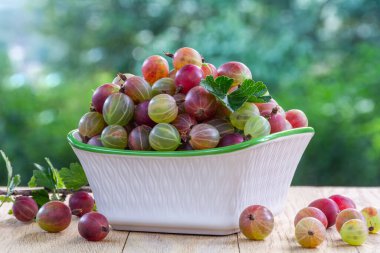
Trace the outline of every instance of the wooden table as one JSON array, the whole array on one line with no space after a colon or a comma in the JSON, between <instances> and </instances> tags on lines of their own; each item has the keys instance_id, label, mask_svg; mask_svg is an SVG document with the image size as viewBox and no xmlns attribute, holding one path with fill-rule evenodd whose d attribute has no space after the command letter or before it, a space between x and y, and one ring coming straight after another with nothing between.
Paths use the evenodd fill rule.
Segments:
<instances>
[{"instance_id":1,"label":"wooden table","mask_svg":"<svg viewBox=\"0 0 380 253\"><path fill-rule=\"evenodd\" d=\"M122 252L127 253L150 252L184 252L243 252L324 252L380 252L380 234L370 235L366 243L359 247L349 246L343 242L335 228L328 228L327 239L317 250L303 249L295 241L294 234L293 219L298 210L308 205L312 200L322 197L327 197L333 194L343 194L351 197L357 204L359 209L370 205L380 207L380 187L370 188L296 187L291 187L285 211L275 218L275 228L271 235L264 241L249 241L240 234L235 234L227 236L203 236L147 233L111 231L106 239L100 242L88 242L80 237L77 231L77 218L73 216L73 221L69 228L60 233L54 234L43 232L36 223L26 224L17 221L14 217L7 214L10 205L4 205L0 211L0 252L21 253L48 252L56 253L63 252Z\"/></svg>"}]
</instances>

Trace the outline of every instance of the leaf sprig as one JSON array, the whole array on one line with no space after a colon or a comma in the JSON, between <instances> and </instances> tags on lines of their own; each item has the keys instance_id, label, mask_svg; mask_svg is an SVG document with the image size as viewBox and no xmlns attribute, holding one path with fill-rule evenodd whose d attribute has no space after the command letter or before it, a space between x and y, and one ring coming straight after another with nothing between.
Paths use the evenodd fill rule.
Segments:
<instances>
[{"instance_id":1,"label":"leaf sprig","mask_svg":"<svg viewBox=\"0 0 380 253\"><path fill-rule=\"evenodd\" d=\"M20 184L20 175L18 174L14 176L13 175L13 168L8 158L2 150L0 150L1 155L5 163L7 171L7 188L6 192L7 192L5 196L0 196L1 197L0 200L1 201L0 208L4 203L8 202L12 202L13 200L11 197L12 193L13 193L15 188Z\"/></svg>"},{"instance_id":2,"label":"leaf sprig","mask_svg":"<svg viewBox=\"0 0 380 253\"><path fill-rule=\"evenodd\" d=\"M59 199L58 194L57 196L56 190L60 188L64 188L64 185L61 178L60 177L58 171L52 164L48 158L45 158L46 161L48 165L46 168L39 164L35 163L34 165L37 169L38 170L33 170L33 175L28 184L29 187L35 187L40 186L52 191L52 199L57 200Z\"/></svg>"},{"instance_id":3,"label":"leaf sprig","mask_svg":"<svg viewBox=\"0 0 380 253\"><path fill-rule=\"evenodd\" d=\"M271 99L271 95L266 95L268 90L265 84L261 81L255 81L251 79L246 79L236 90L231 93L227 93L231 88L233 83L233 79L225 76L220 76L215 79L210 75L203 79L200 85L211 93L225 106L231 111L235 111L241 107L245 102L262 103L267 102Z\"/></svg>"},{"instance_id":4,"label":"leaf sprig","mask_svg":"<svg viewBox=\"0 0 380 253\"><path fill-rule=\"evenodd\" d=\"M33 171L33 175L27 185L32 188L39 187L43 187L43 189L33 189L29 190L29 194L36 202L40 206L51 200L57 200L64 201L66 196L65 189L74 191L88 185L87 179L81 165L77 163L70 164L69 168L63 168L59 170L54 167L49 158L45 158L48 166L44 167L39 164L34 164L37 169ZM14 192L16 187L20 184L21 180L20 175L13 176L13 169L11 163L8 158L2 150L0 150L1 155L5 163L7 171L7 178L8 180L6 193L4 195L0 195L0 207L7 202L14 202L12 195Z\"/></svg>"}]
</instances>

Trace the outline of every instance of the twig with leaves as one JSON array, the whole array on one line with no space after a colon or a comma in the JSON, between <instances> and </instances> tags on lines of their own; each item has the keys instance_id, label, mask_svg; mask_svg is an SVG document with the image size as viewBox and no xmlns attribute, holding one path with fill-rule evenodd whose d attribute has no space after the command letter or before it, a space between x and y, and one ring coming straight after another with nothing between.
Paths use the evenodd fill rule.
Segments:
<instances>
[{"instance_id":1,"label":"twig with leaves","mask_svg":"<svg viewBox=\"0 0 380 253\"><path fill-rule=\"evenodd\" d=\"M50 159L45 158L48 166L46 167L39 164L34 164L37 169L33 171L33 175L28 184L31 189L19 190L15 189L20 183L21 179L19 174L13 176L13 169L10 161L3 151L0 150L0 152L5 162L8 176L7 191L0 191L0 207L7 202L14 202L14 196L20 195L27 196L31 196L36 202L40 206L51 200L57 200L64 201L67 195L80 190L89 192L92 190L88 187L84 187L89 184L86 177L81 164L75 163L70 164L69 168L63 168L59 170L54 167Z\"/></svg>"},{"instance_id":2,"label":"twig with leaves","mask_svg":"<svg viewBox=\"0 0 380 253\"><path fill-rule=\"evenodd\" d=\"M5 194L2 196L0 196L0 200L1 202L0 207L2 207L4 203L9 202L13 202L13 198L11 196L13 193L15 189L20 183L21 179L19 174L13 176L13 169L11 164L8 158L2 150L0 150L1 155L5 162L7 171L7 188Z\"/></svg>"}]
</instances>

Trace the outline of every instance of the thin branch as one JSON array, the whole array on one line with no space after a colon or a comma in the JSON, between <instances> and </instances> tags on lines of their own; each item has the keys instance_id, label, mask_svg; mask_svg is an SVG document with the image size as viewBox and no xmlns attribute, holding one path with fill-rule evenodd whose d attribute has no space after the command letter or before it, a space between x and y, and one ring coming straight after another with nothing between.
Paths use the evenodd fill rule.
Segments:
<instances>
[{"instance_id":1,"label":"thin branch","mask_svg":"<svg viewBox=\"0 0 380 253\"><path fill-rule=\"evenodd\" d=\"M14 196L31 196L32 192L34 191L44 189L42 188L29 188L31 189L13 190L15 191L11 194ZM87 187L84 187L77 190L65 189L57 189L55 192L59 194L63 194L66 195L71 194L78 191L92 192L91 188ZM7 191L5 190L0 190L0 195L7 195ZM51 191L49 191L49 193L54 193Z\"/></svg>"}]
</instances>

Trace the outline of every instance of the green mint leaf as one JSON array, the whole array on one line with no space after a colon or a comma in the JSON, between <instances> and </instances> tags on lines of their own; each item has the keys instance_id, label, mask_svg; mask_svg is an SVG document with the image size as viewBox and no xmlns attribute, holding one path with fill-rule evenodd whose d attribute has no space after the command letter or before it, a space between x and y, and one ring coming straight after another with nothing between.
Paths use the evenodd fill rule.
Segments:
<instances>
[{"instance_id":1,"label":"green mint leaf","mask_svg":"<svg viewBox=\"0 0 380 253\"><path fill-rule=\"evenodd\" d=\"M271 96L267 95L268 90L266 86L263 82L259 81L255 82L254 80L250 79L246 79L236 90L229 94L228 93L233 83L233 79L225 76L220 76L215 79L211 76L207 76L206 79L201 80L200 86L204 87L208 91L214 95L221 103L231 111L235 111L241 107L245 102L260 103L268 102L271 98Z\"/></svg>"},{"instance_id":2,"label":"green mint leaf","mask_svg":"<svg viewBox=\"0 0 380 253\"><path fill-rule=\"evenodd\" d=\"M28 186L31 188L37 187L36 179L33 175L28 183Z\"/></svg>"},{"instance_id":3,"label":"green mint leaf","mask_svg":"<svg viewBox=\"0 0 380 253\"><path fill-rule=\"evenodd\" d=\"M40 207L46 203L50 201L49 195L48 191L47 191L43 189L40 190L32 191L31 195L32 197L36 202L38 206L39 207Z\"/></svg>"},{"instance_id":4,"label":"green mint leaf","mask_svg":"<svg viewBox=\"0 0 380 253\"><path fill-rule=\"evenodd\" d=\"M246 102L247 102L248 98L252 96L252 95L255 90L254 81L250 79L246 79L240 86L239 88L234 91L230 94L229 94L227 98L230 105L233 110L237 110L238 109Z\"/></svg>"},{"instance_id":5,"label":"green mint leaf","mask_svg":"<svg viewBox=\"0 0 380 253\"><path fill-rule=\"evenodd\" d=\"M266 85L262 82L261 81L255 82L254 80L250 79L246 79L240 86L239 88L227 96L227 99L230 107L234 110L236 110L240 108L245 102L264 101L267 99L269 100L272 97L265 96L265 98L262 96L268 92Z\"/></svg>"},{"instance_id":6,"label":"green mint leaf","mask_svg":"<svg viewBox=\"0 0 380 253\"><path fill-rule=\"evenodd\" d=\"M72 163L69 168L62 168L59 172L65 185L67 189L71 189L76 190L84 186L88 185L88 182L85 174L83 169L81 165L77 163Z\"/></svg>"},{"instance_id":7,"label":"green mint leaf","mask_svg":"<svg viewBox=\"0 0 380 253\"><path fill-rule=\"evenodd\" d=\"M34 169L33 174L35 185L36 186L48 188L48 189L53 190L55 189L55 184L53 180L47 174L40 170L35 170Z\"/></svg>"},{"instance_id":8,"label":"green mint leaf","mask_svg":"<svg viewBox=\"0 0 380 253\"><path fill-rule=\"evenodd\" d=\"M224 98L228 92L228 91L231 87L234 80L225 76L220 76L215 79L210 75L204 79L202 80L200 85L205 88L211 93L215 95L217 97L221 99L225 99Z\"/></svg>"},{"instance_id":9,"label":"green mint leaf","mask_svg":"<svg viewBox=\"0 0 380 253\"><path fill-rule=\"evenodd\" d=\"M247 101L249 102L258 103L263 103L268 102L271 98L271 96L267 95L268 90L265 84L261 81L258 81L254 83L255 89L254 91Z\"/></svg>"},{"instance_id":10,"label":"green mint leaf","mask_svg":"<svg viewBox=\"0 0 380 253\"><path fill-rule=\"evenodd\" d=\"M9 215L13 215L13 210L11 209L9 209L8 212Z\"/></svg>"},{"instance_id":11,"label":"green mint leaf","mask_svg":"<svg viewBox=\"0 0 380 253\"><path fill-rule=\"evenodd\" d=\"M254 88L255 88L253 93L252 94L253 96L260 97L266 94L268 90L266 86L262 81L258 81L256 82L252 80L254 83Z\"/></svg>"},{"instance_id":12,"label":"green mint leaf","mask_svg":"<svg viewBox=\"0 0 380 253\"><path fill-rule=\"evenodd\" d=\"M13 173L13 169L10 162L8 158L2 150L0 150L0 152L5 163L7 171L7 176L8 174L7 181L7 189L8 189L10 184Z\"/></svg>"},{"instance_id":13,"label":"green mint leaf","mask_svg":"<svg viewBox=\"0 0 380 253\"><path fill-rule=\"evenodd\" d=\"M214 95L223 105L230 109L231 109L228 103L227 98L227 94L233 83L233 79L229 78L225 76L220 76L215 79L210 75L201 81L200 86L204 87L207 91Z\"/></svg>"},{"instance_id":14,"label":"green mint leaf","mask_svg":"<svg viewBox=\"0 0 380 253\"><path fill-rule=\"evenodd\" d=\"M12 195L13 192L16 187L20 184L21 180L21 178L19 174L18 174L11 178L11 180L9 186L7 195L9 196Z\"/></svg>"},{"instance_id":15,"label":"green mint leaf","mask_svg":"<svg viewBox=\"0 0 380 253\"><path fill-rule=\"evenodd\" d=\"M265 96L257 97L253 96L249 98L247 102L256 103L265 103L269 102L272 97L270 96Z\"/></svg>"},{"instance_id":16,"label":"green mint leaf","mask_svg":"<svg viewBox=\"0 0 380 253\"><path fill-rule=\"evenodd\" d=\"M0 197L0 202L3 203L8 203L13 202L11 197L10 196L6 196L2 195Z\"/></svg>"}]
</instances>

